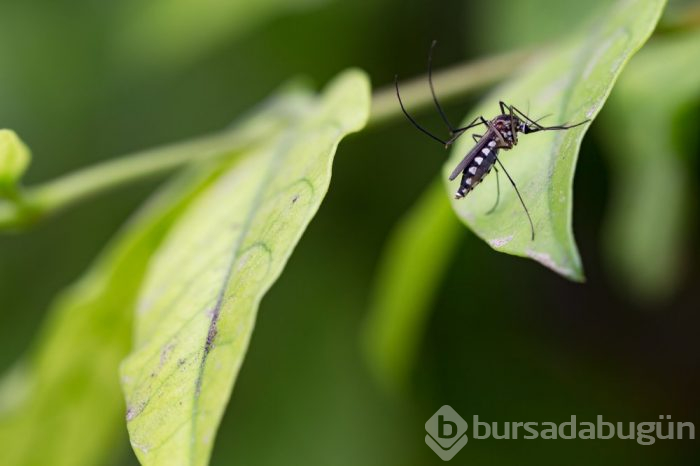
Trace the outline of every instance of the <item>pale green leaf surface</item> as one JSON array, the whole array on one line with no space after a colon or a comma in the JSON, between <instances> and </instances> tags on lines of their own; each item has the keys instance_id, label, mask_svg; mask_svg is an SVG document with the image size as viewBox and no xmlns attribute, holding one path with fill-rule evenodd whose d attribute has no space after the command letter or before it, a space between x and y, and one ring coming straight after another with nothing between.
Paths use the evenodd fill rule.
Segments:
<instances>
[{"instance_id":1,"label":"pale green leaf surface","mask_svg":"<svg viewBox=\"0 0 700 466\"><path fill-rule=\"evenodd\" d=\"M278 276L303 232L317 210L328 188L333 157L337 145L344 135L358 130L365 124L369 109L369 84L363 72L350 71L335 80L284 134L270 139L266 145L250 152L191 206L175 226L155 258L142 291L136 316L134 350L121 366L122 384L127 399L127 425L134 450L143 465L204 465L208 462L218 426L246 351L260 300Z\"/></svg>"},{"instance_id":2,"label":"pale green leaf surface","mask_svg":"<svg viewBox=\"0 0 700 466\"><path fill-rule=\"evenodd\" d=\"M219 175L221 162L213 161L186 172L169 184L133 218L79 282L68 290L53 306L30 354L3 378L0 393L0 464L11 466L90 466L102 464L113 450L116 441L122 433L125 408L119 386L118 367L130 348L134 305L149 261L172 223L195 197ZM305 108L305 95L297 93L286 93L263 107L261 111L231 130L233 135L220 150L229 155L227 163L242 150L275 133L275 128L295 117L295 108Z\"/></svg>"},{"instance_id":3,"label":"pale green leaf surface","mask_svg":"<svg viewBox=\"0 0 700 466\"><path fill-rule=\"evenodd\" d=\"M420 345L431 302L439 287L440 281L459 242L461 229L444 194L441 183L436 183L426 192L390 236L381 258L365 330L364 342L367 359L375 377L388 391L399 392L405 385Z\"/></svg>"},{"instance_id":4,"label":"pale green leaf surface","mask_svg":"<svg viewBox=\"0 0 700 466\"><path fill-rule=\"evenodd\" d=\"M634 294L644 300L658 300L670 295L678 282L684 258L685 234L690 206L693 163L689 160L690 152L696 147L697 137L692 131L697 120L686 114L700 100L700 76L697 71L700 54L700 30L656 39L643 49L631 62L621 77L602 116L604 120L603 132L609 160L615 172L611 205L606 224L605 235L609 266Z\"/></svg>"},{"instance_id":5,"label":"pale green leaf surface","mask_svg":"<svg viewBox=\"0 0 700 466\"><path fill-rule=\"evenodd\" d=\"M499 157L517 184L532 216L536 232L536 241L531 241L529 224L515 193L501 173L501 201L495 213L486 215L496 197L495 176L494 172L464 199L451 201L459 217L478 235L498 251L531 258L571 280L583 280L583 271L572 229L573 179L580 143L588 126L584 126L565 131L521 135L519 145L510 151L501 151ZM604 103L617 77L628 60L644 43L652 32L665 4L665 0L623 0L617 2L583 29L574 33L515 73L515 77L495 90L465 122L482 113L488 120L499 113L498 101L503 100L531 114L534 119L549 114L545 124L575 123L595 117ZM457 143L444 170L444 180L474 144L470 136L464 135ZM459 182L459 178L445 185L452 198Z\"/></svg>"}]
</instances>

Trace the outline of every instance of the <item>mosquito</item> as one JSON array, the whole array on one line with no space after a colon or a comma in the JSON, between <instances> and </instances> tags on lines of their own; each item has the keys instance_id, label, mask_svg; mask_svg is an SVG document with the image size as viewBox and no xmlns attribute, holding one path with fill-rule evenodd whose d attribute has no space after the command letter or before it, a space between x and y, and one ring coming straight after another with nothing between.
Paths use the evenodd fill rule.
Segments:
<instances>
[{"instance_id":1,"label":"mosquito","mask_svg":"<svg viewBox=\"0 0 700 466\"><path fill-rule=\"evenodd\" d=\"M518 144L518 133L530 134L542 131L566 130L580 126L590 121L588 119L573 125L564 124L551 126L543 126L538 123L543 117L534 121L517 108L502 101L499 102L500 114L490 121L479 115L465 127L456 127L451 124L437 98L432 79L432 59L435 46L437 42L433 40L428 57L428 80L433 101L439 114L449 131L449 139L443 140L420 125L406 110L399 92L398 76L395 76L396 94L403 113L415 128L448 148L468 130L484 125L485 134L472 136L476 143L455 168L449 177L450 182L461 174L462 178L455 195L456 200L463 198L476 187L493 168L496 173L497 196L495 204L486 214L492 213L498 205L500 197L499 171L496 165L503 171L513 188L527 216L531 230L531 240L535 240L535 228L528 209L513 179L505 168L498 156L500 150L510 150Z\"/></svg>"}]
</instances>

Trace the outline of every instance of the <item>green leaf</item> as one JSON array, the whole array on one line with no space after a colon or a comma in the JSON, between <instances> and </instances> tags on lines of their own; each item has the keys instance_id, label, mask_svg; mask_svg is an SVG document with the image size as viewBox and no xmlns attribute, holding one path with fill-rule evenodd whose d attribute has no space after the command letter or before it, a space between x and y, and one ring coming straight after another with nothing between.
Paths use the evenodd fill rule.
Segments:
<instances>
[{"instance_id":1,"label":"green leaf","mask_svg":"<svg viewBox=\"0 0 700 466\"><path fill-rule=\"evenodd\" d=\"M498 251L531 258L572 280L583 280L582 266L572 231L572 194L574 171L580 145L587 126L587 125L566 131L554 131L521 136L518 146L509 152L501 151L499 157L515 181L530 211L536 230L535 242L530 239L530 226L514 191L501 172L501 201L496 211L489 215L485 214L496 200L495 173L488 176L482 184L464 199L452 201L453 207L461 219L478 235ZM617 2L585 28L573 34L516 72L513 79L498 88L480 104L468 121L481 114L488 118L498 113L498 101L503 100L525 111L529 109L532 117L536 119L549 114L546 122L551 124L572 123L594 118L600 110L625 63L644 43L652 32L665 4L665 0L623 0ZM465 135L458 141L444 170L445 179L474 144L472 138ZM445 185L451 197L457 189L458 179Z\"/></svg>"},{"instance_id":2,"label":"green leaf","mask_svg":"<svg viewBox=\"0 0 700 466\"><path fill-rule=\"evenodd\" d=\"M65 293L51 310L50 318L44 327L30 358L4 381L4 404L0 419L0 447L5 465L94 465L102 461L119 433L119 424L124 409L119 390L117 366L128 351L132 318L129 311L133 304L152 249L157 246L169 224L188 198L179 188L175 193L166 194L120 236L82 280Z\"/></svg>"},{"instance_id":3,"label":"green leaf","mask_svg":"<svg viewBox=\"0 0 700 466\"><path fill-rule=\"evenodd\" d=\"M116 238L81 280L67 291L52 308L30 355L5 376L0 387L0 447L3 465L19 465L90 466L103 463L113 451L115 443L123 431L124 402L119 388L118 367L130 348L134 306L148 265L154 252L175 220L184 210L219 174L221 161L204 162L176 179L159 192ZM231 130L231 136L219 151L228 155L228 166L237 155L278 132L274 128L295 118L298 107L305 108L306 95L288 92L263 107L260 111ZM216 152L216 148L210 146L209 151Z\"/></svg>"},{"instance_id":4,"label":"green leaf","mask_svg":"<svg viewBox=\"0 0 700 466\"><path fill-rule=\"evenodd\" d=\"M614 171L613 196L605 230L609 266L628 288L643 301L664 299L672 293L679 281L687 237L685 233L691 208L690 204L693 165L689 155L698 142L694 129L698 119L689 117L688 112L700 100L700 78L697 73L697 60L700 56L700 30L655 39L634 58L623 74L611 97L603 115L605 123L602 128L608 148L609 161Z\"/></svg>"},{"instance_id":5,"label":"green leaf","mask_svg":"<svg viewBox=\"0 0 700 466\"><path fill-rule=\"evenodd\" d=\"M359 130L365 124L369 110L369 82L362 72L350 71L337 78L319 98L310 103L305 113L280 136L271 138L265 146L252 150L198 199L178 221L155 258L142 291L136 317L134 349L122 366L122 385L127 399L127 425L135 452L143 465L205 465L209 459L215 435L247 348L260 300L279 275L298 241L320 205L329 186L333 156L338 143L347 133Z\"/></svg>"},{"instance_id":6,"label":"green leaf","mask_svg":"<svg viewBox=\"0 0 700 466\"><path fill-rule=\"evenodd\" d=\"M15 195L20 178L22 177L31 160L31 155L29 150L14 131L6 129L0 129L0 197L11 197Z\"/></svg>"},{"instance_id":7,"label":"green leaf","mask_svg":"<svg viewBox=\"0 0 700 466\"><path fill-rule=\"evenodd\" d=\"M397 227L388 240L380 261L378 274L374 284L374 293L371 303L364 338L365 351L374 376L388 391L397 392L404 387L418 351L432 300L439 287L441 279L459 242L461 229L453 214L440 183L435 183L421 198Z\"/></svg>"}]
</instances>

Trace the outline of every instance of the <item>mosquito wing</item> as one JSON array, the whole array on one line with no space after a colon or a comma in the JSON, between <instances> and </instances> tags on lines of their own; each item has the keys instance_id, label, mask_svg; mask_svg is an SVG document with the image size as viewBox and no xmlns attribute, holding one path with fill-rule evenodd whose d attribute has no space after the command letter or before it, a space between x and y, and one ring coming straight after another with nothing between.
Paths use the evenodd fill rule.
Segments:
<instances>
[{"instance_id":1,"label":"mosquito wing","mask_svg":"<svg viewBox=\"0 0 700 466\"><path fill-rule=\"evenodd\" d=\"M462 160L455 168L449 178L450 182L458 176L468 167L476 156L481 153L491 138L486 133L466 155Z\"/></svg>"}]
</instances>

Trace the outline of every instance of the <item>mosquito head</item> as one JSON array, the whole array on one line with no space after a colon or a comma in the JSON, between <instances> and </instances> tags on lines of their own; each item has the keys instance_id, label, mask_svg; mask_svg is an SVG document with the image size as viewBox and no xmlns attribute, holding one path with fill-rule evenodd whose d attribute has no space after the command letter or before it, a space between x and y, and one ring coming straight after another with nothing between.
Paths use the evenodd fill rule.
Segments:
<instances>
[{"instance_id":1,"label":"mosquito head","mask_svg":"<svg viewBox=\"0 0 700 466\"><path fill-rule=\"evenodd\" d=\"M524 120L515 115L502 115L497 118L502 119L503 125L506 129L514 128L515 132L519 132L524 134L528 134L537 131L538 129Z\"/></svg>"},{"instance_id":2,"label":"mosquito head","mask_svg":"<svg viewBox=\"0 0 700 466\"><path fill-rule=\"evenodd\" d=\"M521 120L519 120L517 126L517 131L518 131L524 134L527 134L539 131L540 129L534 126L529 124L525 121Z\"/></svg>"}]
</instances>

